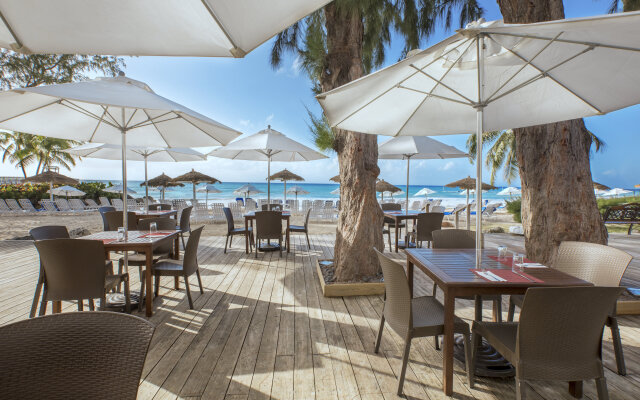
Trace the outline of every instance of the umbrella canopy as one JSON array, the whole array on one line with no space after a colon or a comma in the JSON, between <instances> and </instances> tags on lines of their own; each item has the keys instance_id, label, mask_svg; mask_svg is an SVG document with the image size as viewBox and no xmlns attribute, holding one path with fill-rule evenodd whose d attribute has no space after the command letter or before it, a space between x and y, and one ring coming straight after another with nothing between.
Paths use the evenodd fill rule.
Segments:
<instances>
[{"instance_id":1,"label":"umbrella canopy","mask_svg":"<svg viewBox=\"0 0 640 400\"><path fill-rule=\"evenodd\" d=\"M605 185L595 182L593 182L593 185L594 189L603 190L603 191L610 190L611 188Z\"/></svg>"},{"instance_id":2,"label":"umbrella canopy","mask_svg":"<svg viewBox=\"0 0 640 400\"><path fill-rule=\"evenodd\" d=\"M263 193L265 193L254 186L250 184L246 184L234 190L233 194L243 196L245 199L249 197L253 194Z\"/></svg>"},{"instance_id":3,"label":"umbrella canopy","mask_svg":"<svg viewBox=\"0 0 640 400\"><path fill-rule=\"evenodd\" d=\"M316 160L320 159L327 158L325 155L302 144L287 137L283 134L273 129L269 124L268 128L250 136L235 141L225 146L213 150L208 154L216 157L245 160L267 161L268 165L267 177L271 177L270 168L271 161L291 162ZM268 184L267 199L270 206L270 179L267 178Z\"/></svg>"},{"instance_id":4,"label":"umbrella canopy","mask_svg":"<svg viewBox=\"0 0 640 400\"><path fill-rule=\"evenodd\" d=\"M71 186L65 185L66 186L61 186L56 188L50 189L47 191L52 195L61 196L70 197L68 196L75 197L84 196L86 193L76 188Z\"/></svg>"},{"instance_id":5,"label":"umbrella canopy","mask_svg":"<svg viewBox=\"0 0 640 400\"><path fill-rule=\"evenodd\" d=\"M615 188L610 190L609 190L606 195L611 196L623 195L632 193L632 191L627 190L620 188Z\"/></svg>"},{"instance_id":6,"label":"umbrella canopy","mask_svg":"<svg viewBox=\"0 0 640 400\"><path fill-rule=\"evenodd\" d=\"M304 178L291 172L286 169L270 176L267 180L279 180L283 181L284 185L284 200L286 204L286 196L288 192L286 187L287 181L304 181ZM297 192L296 194L296 200L297 198Z\"/></svg>"},{"instance_id":7,"label":"umbrella canopy","mask_svg":"<svg viewBox=\"0 0 640 400\"><path fill-rule=\"evenodd\" d=\"M222 191L218 189L212 184L207 184L206 186L201 188L197 189L197 192L205 192L205 204L208 205L208 194L211 193L221 193Z\"/></svg>"},{"instance_id":8,"label":"umbrella canopy","mask_svg":"<svg viewBox=\"0 0 640 400\"><path fill-rule=\"evenodd\" d=\"M419 196L423 196L421 195L427 196L431 194L436 193L435 191L428 188L424 188L420 190L414 195Z\"/></svg>"},{"instance_id":9,"label":"umbrella canopy","mask_svg":"<svg viewBox=\"0 0 640 400\"><path fill-rule=\"evenodd\" d=\"M163 173L162 174L154 178L145 181L140 184L140 186L155 187L161 189L161 200L165 200L165 192L168 187L177 187L175 186L183 187L184 184L177 182L173 182L172 178ZM146 169L145 174L146 176Z\"/></svg>"},{"instance_id":10,"label":"umbrella canopy","mask_svg":"<svg viewBox=\"0 0 640 400\"><path fill-rule=\"evenodd\" d=\"M460 180L449 183L445 185L447 187L458 188L466 190L475 190L476 186L476 179L469 177ZM482 190L491 190L497 188L494 186L486 183L482 183Z\"/></svg>"},{"instance_id":11,"label":"umbrella canopy","mask_svg":"<svg viewBox=\"0 0 640 400\"><path fill-rule=\"evenodd\" d=\"M73 185L79 183L78 180L74 179L50 170L48 170L37 175L32 176L25 179L25 181L36 183L49 183L50 190L49 189L50 196L50 200L53 200L53 195L55 194L50 191L53 188L53 184Z\"/></svg>"},{"instance_id":12,"label":"umbrella canopy","mask_svg":"<svg viewBox=\"0 0 640 400\"><path fill-rule=\"evenodd\" d=\"M122 145L123 186L127 186L126 163L127 140L129 145L147 147L183 147L214 146L228 143L240 133L181 105L156 94L147 84L122 76L77 82L16 89L0 93L0 128L65 139ZM127 209L123 207L123 227L127 230ZM122 200L126 205L126 193Z\"/></svg>"},{"instance_id":13,"label":"umbrella canopy","mask_svg":"<svg viewBox=\"0 0 640 400\"><path fill-rule=\"evenodd\" d=\"M200 183L211 183L209 184L218 183L222 183L217 179L209 176L205 174L198 172L193 169L189 172L184 174L173 179L174 182L188 182L192 183L193 189L193 196L194 206L196 199L196 185Z\"/></svg>"},{"instance_id":14,"label":"umbrella canopy","mask_svg":"<svg viewBox=\"0 0 640 400\"><path fill-rule=\"evenodd\" d=\"M144 161L145 183L148 179L148 175L147 162L171 162L194 161L201 161L206 160L206 155L190 148L154 148L128 147L126 156L128 160L139 161ZM93 143L88 143L63 151L83 157L116 160L121 160L122 156L122 149L121 145ZM145 189L145 209L148 208L148 186Z\"/></svg>"},{"instance_id":15,"label":"umbrella canopy","mask_svg":"<svg viewBox=\"0 0 640 400\"><path fill-rule=\"evenodd\" d=\"M406 174L406 211L408 215L410 173L410 162L412 158L423 159L468 158L468 154L459 150L452 146L447 145L432 138L421 136L416 137L412 136L407 136L403 137L395 137L380 145L378 149L378 158L383 159L406 159L407 163Z\"/></svg>"},{"instance_id":16,"label":"umbrella canopy","mask_svg":"<svg viewBox=\"0 0 640 400\"><path fill-rule=\"evenodd\" d=\"M608 190L603 190L595 188L594 189L594 194L597 196L607 196L608 194Z\"/></svg>"},{"instance_id":17,"label":"umbrella canopy","mask_svg":"<svg viewBox=\"0 0 640 400\"><path fill-rule=\"evenodd\" d=\"M330 181L337 182L335 183L340 183L341 180L339 175L337 175L335 176L331 178L330 177Z\"/></svg>"},{"instance_id":18,"label":"umbrella canopy","mask_svg":"<svg viewBox=\"0 0 640 400\"><path fill-rule=\"evenodd\" d=\"M138 0L134 2L59 0L54 3L35 0L22 0L18 2L5 2L2 7L2 22L0 26L0 47L26 53L133 55L242 57L274 35L326 4L330 0L297 0L275 1L248 0L238 1L221 1L209 0L186 2L179 0L158 1L152 0Z\"/></svg>"},{"instance_id":19,"label":"umbrella canopy","mask_svg":"<svg viewBox=\"0 0 640 400\"><path fill-rule=\"evenodd\" d=\"M640 68L640 12L603 16L525 24L505 24L501 21L486 22L482 20L468 25L452 36L426 50L411 53L405 60L343 86L317 96L332 127L366 133L399 136L422 136L475 133L478 158L476 162L478 192L482 176L482 132L538 125L601 114L640 103L640 76L620 73L622 64L627 71ZM476 219L476 248L480 248L482 217ZM476 212L481 216L481 195L479 193Z\"/></svg>"},{"instance_id":20,"label":"umbrella canopy","mask_svg":"<svg viewBox=\"0 0 640 400\"><path fill-rule=\"evenodd\" d=\"M340 195L340 188L336 188L338 189L335 189L329 193L336 195Z\"/></svg>"},{"instance_id":21,"label":"umbrella canopy","mask_svg":"<svg viewBox=\"0 0 640 400\"><path fill-rule=\"evenodd\" d=\"M285 191L285 203L286 201L286 193L293 194L294 194L296 199L297 201L298 195L305 195L310 193L310 192L299 186L293 186L286 190Z\"/></svg>"},{"instance_id":22,"label":"umbrella canopy","mask_svg":"<svg viewBox=\"0 0 640 400\"><path fill-rule=\"evenodd\" d=\"M104 190L105 192L114 193L122 193L124 188L123 184L119 184L108 187ZM129 194L135 194L138 193L129 187L126 188L126 193ZM125 202L126 204L126 200L125 198Z\"/></svg>"},{"instance_id":23,"label":"umbrella canopy","mask_svg":"<svg viewBox=\"0 0 640 400\"><path fill-rule=\"evenodd\" d=\"M503 195L501 196L510 195L508 196L515 195L519 195L521 194L521 190L517 188L513 187L508 187L502 190L503 191L498 192L498 195Z\"/></svg>"},{"instance_id":24,"label":"umbrella canopy","mask_svg":"<svg viewBox=\"0 0 640 400\"><path fill-rule=\"evenodd\" d=\"M383 199L386 192L386 194L390 194L392 195L394 193L401 192L401 189L393 185L392 185L384 180L379 180L376 184L376 192L382 193L381 194Z\"/></svg>"}]
</instances>

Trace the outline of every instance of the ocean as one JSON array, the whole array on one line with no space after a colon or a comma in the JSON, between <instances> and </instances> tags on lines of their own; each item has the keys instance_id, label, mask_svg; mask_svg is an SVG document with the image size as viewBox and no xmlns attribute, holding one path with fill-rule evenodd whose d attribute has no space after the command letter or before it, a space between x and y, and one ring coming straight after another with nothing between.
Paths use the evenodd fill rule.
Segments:
<instances>
[{"instance_id":1,"label":"ocean","mask_svg":"<svg viewBox=\"0 0 640 400\"><path fill-rule=\"evenodd\" d=\"M451 207L465 201L466 195L461 190L439 186L410 185L409 191L410 201L417 200L424 200L424 196L416 197L415 193L426 187L436 192L428 196L429 199L441 199L444 206ZM209 202L226 202L241 197L232 193L239 187L249 183L265 193L250 196L255 199L267 198L267 182L226 182L214 185L222 193L209 193L208 198ZM327 200L339 200L339 195L330 193L339 188L338 184L309 183L301 182L288 182L286 187L299 186L310 193L298 196L298 200L314 200L318 199ZM165 199L192 199L192 184L186 183L184 187L166 188ZM498 202L509 200L509 196L501 196L497 193L504 188L500 188L483 192L483 199ZM280 182L271 182L271 198L276 199L283 199L284 184ZM128 182L128 187L138 193L132 197L144 197L145 187L139 185L144 181L134 180ZM402 194L394 194L393 198L397 200L406 198L404 192L406 185L395 185L403 190ZM149 187L149 196L159 199L160 191ZM197 198L204 201L207 194L196 192ZM122 181L114 181L95 180L99 182L118 184ZM287 199L294 199L295 195L287 193ZM197 188L205 187L205 184L199 184ZM472 194L469 199L474 199ZM389 197L385 193L385 198Z\"/></svg>"}]
</instances>

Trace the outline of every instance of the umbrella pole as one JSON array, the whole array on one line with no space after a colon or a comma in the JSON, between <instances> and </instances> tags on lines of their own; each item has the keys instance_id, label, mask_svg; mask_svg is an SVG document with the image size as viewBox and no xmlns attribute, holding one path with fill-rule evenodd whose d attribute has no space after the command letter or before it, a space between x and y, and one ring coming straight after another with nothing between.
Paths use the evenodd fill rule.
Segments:
<instances>
[{"instance_id":1,"label":"umbrella pole","mask_svg":"<svg viewBox=\"0 0 640 400\"><path fill-rule=\"evenodd\" d=\"M125 241L128 237L128 218L127 189L127 180L126 157L126 130L123 128L121 132L122 144L121 142L122 156L122 162L123 184L122 190L123 206L123 226L125 234ZM128 274L128 253L126 250L124 253L124 271ZM124 108L122 108L122 113L123 123L124 125Z\"/></svg>"},{"instance_id":2,"label":"umbrella pole","mask_svg":"<svg viewBox=\"0 0 640 400\"><path fill-rule=\"evenodd\" d=\"M147 161L147 155L144 156L145 176L145 203L144 201L145 207L145 211L147 211L149 210L148 203L148 180Z\"/></svg>"},{"instance_id":3,"label":"umbrella pole","mask_svg":"<svg viewBox=\"0 0 640 400\"><path fill-rule=\"evenodd\" d=\"M49 189L50 195L50 201L53 202L53 191L52 193L53 187L53 181L51 181L50 184L50 191Z\"/></svg>"},{"instance_id":4,"label":"umbrella pole","mask_svg":"<svg viewBox=\"0 0 640 400\"><path fill-rule=\"evenodd\" d=\"M478 93L477 120L476 139L477 147L476 152L477 156L476 165L476 248L476 267L480 267L481 255L479 250L482 248L482 168L483 146L483 139L482 135L483 131L483 86L484 78L483 74L484 62L484 38L481 34L476 39L478 82L477 80Z\"/></svg>"},{"instance_id":5,"label":"umbrella pole","mask_svg":"<svg viewBox=\"0 0 640 400\"><path fill-rule=\"evenodd\" d=\"M405 206L406 210L406 215L410 214L409 213L409 185L410 177L409 179L410 165L410 157L412 156L407 156L407 170L406 189L406 202Z\"/></svg>"},{"instance_id":6,"label":"umbrella pole","mask_svg":"<svg viewBox=\"0 0 640 400\"><path fill-rule=\"evenodd\" d=\"M197 206L196 205L196 182L192 182L193 190L193 207Z\"/></svg>"},{"instance_id":7,"label":"umbrella pole","mask_svg":"<svg viewBox=\"0 0 640 400\"><path fill-rule=\"evenodd\" d=\"M286 205L286 198L287 194L286 189L286 180L282 181L284 182L284 205Z\"/></svg>"},{"instance_id":8,"label":"umbrella pole","mask_svg":"<svg viewBox=\"0 0 640 400\"><path fill-rule=\"evenodd\" d=\"M270 178L271 174L270 173L270 168L271 156L269 153L268 158L268 179L267 177L268 183L268 208L269 212L271 210L270 195Z\"/></svg>"}]
</instances>

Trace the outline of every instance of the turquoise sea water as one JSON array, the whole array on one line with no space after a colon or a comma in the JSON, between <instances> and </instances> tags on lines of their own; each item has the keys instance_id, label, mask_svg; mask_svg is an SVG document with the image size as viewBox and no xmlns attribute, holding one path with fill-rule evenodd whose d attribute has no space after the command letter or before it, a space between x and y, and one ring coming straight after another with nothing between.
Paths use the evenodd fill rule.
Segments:
<instances>
[{"instance_id":1,"label":"turquoise sea water","mask_svg":"<svg viewBox=\"0 0 640 400\"><path fill-rule=\"evenodd\" d=\"M415 197L415 193L426 187L436 192L427 197L431 199L443 199L443 205L451 206L465 201L466 196L461 190L439 186L410 185L409 193L410 201L424 198L424 196ZM209 193L208 201L220 200L224 202L240 197L234 194L234 190L245 184L249 183L265 193L250 196L256 199L267 198L267 182L224 182L214 186L223 192L219 193ZM299 200L329 199L334 200L339 199L339 195L330 193L340 186L337 184L328 184L296 182L287 182L287 189L297 185L310 193L298 196ZM184 187L177 187L166 189L165 199L191 199L193 195L191 184L186 183ZM271 182L271 197L275 199L283 199L284 184L280 182ZM504 188L483 192L483 199L499 201L508 200L510 196L501 196L496 194ZM140 186L141 181L128 181L128 186L138 193L134 197L143 197L146 189ZM405 199L405 185L396 185L404 191L401 195L395 194L393 199ZM160 194L158 190L150 188L149 195L157 199ZM198 199L205 199L205 193L196 193ZM121 181L99 181L101 182L117 184ZM288 194L287 199L293 199L296 195ZM205 184L199 184L197 188L205 187Z\"/></svg>"}]
</instances>

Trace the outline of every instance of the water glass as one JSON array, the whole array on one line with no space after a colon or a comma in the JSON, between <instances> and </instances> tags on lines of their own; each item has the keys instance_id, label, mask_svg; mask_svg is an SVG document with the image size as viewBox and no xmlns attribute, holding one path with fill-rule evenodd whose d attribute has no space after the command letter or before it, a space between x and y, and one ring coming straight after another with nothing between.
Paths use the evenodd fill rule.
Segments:
<instances>
[{"instance_id":1,"label":"water glass","mask_svg":"<svg viewBox=\"0 0 640 400\"><path fill-rule=\"evenodd\" d=\"M125 239L125 231L124 227L118 227L117 231L117 235L118 241L124 241Z\"/></svg>"},{"instance_id":2,"label":"water glass","mask_svg":"<svg viewBox=\"0 0 640 400\"><path fill-rule=\"evenodd\" d=\"M161 211L161 207L162 206L158 205L157 204L156 209L158 212Z\"/></svg>"},{"instance_id":3,"label":"water glass","mask_svg":"<svg viewBox=\"0 0 640 400\"><path fill-rule=\"evenodd\" d=\"M523 254L514 254L512 264L512 271L518 273L519 273L523 271L524 256Z\"/></svg>"},{"instance_id":4,"label":"water glass","mask_svg":"<svg viewBox=\"0 0 640 400\"><path fill-rule=\"evenodd\" d=\"M157 232L157 223L155 222L151 222L149 226L150 232L150 234L153 234Z\"/></svg>"},{"instance_id":5,"label":"water glass","mask_svg":"<svg viewBox=\"0 0 640 400\"><path fill-rule=\"evenodd\" d=\"M498 255L498 259L501 261L505 260L508 250L506 246L499 246L497 247Z\"/></svg>"}]
</instances>

